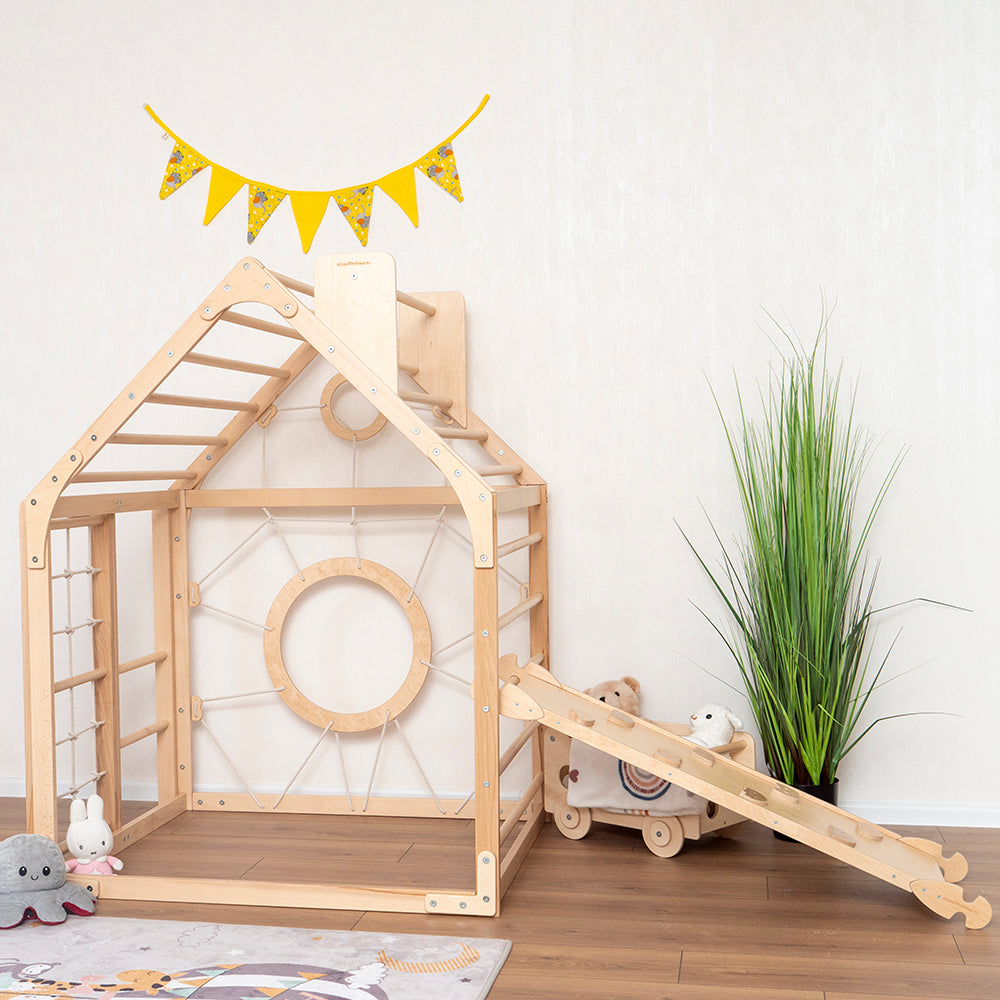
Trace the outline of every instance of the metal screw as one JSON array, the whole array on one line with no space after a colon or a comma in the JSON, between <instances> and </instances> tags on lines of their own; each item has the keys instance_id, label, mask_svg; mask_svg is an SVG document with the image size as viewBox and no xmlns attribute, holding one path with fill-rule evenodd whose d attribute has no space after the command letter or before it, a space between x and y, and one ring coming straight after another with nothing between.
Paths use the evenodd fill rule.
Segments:
<instances>
[{"instance_id":1,"label":"metal screw","mask_svg":"<svg viewBox=\"0 0 1000 1000\"><path fill-rule=\"evenodd\" d=\"M206 315L211 313L211 307L205 307L203 311Z\"/></svg>"},{"instance_id":2,"label":"metal screw","mask_svg":"<svg viewBox=\"0 0 1000 1000\"><path fill-rule=\"evenodd\" d=\"M266 290L270 290L271 286L269 282L264 283L264 289ZM226 286L226 290L228 291L229 290L228 286Z\"/></svg>"},{"instance_id":3,"label":"metal screw","mask_svg":"<svg viewBox=\"0 0 1000 1000\"><path fill-rule=\"evenodd\" d=\"M483 787L487 789L490 785L490 782L486 779L483 783Z\"/></svg>"},{"instance_id":4,"label":"metal screw","mask_svg":"<svg viewBox=\"0 0 1000 1000\"><path fill-rule=\"evenodd\" d=\"M432 453L436 456L439 456L441 452L440 453L440 448L434 448Z\"/></svg>"},{"instance_id":5,"label":"metal screw","mask_svg":"<svg viewBox=\"0 0 1000 1000\"><path fill-rule=\"evenodd\" d=\"M480 561L484 563L488 561L488 555L484 553L480 555Z\"/></svg>"},{"instance_id":6,"label":"metal screw","mask_svg":"<svg viewBox=\"0 0 1000 1000\"><path fill-rule=\"evenodd\" d=\"M432 908L437 906L437 901L435 900L431 900L429 904Z\"/></svg>"},{"instance_id":7,"label":"metal screw","mask_svg":"<svg viewBox=\"0 0 1000 1000\"><path fill-rule=\"evenodd\" d=\"M130 399L134 399L135 398L135 394L132 392L131 391L128 395L129 400Z\"/></svg>"},{"instance_id":8,"label":"metal screw","mask_svg":"<svg viewBox=\"0 0 1000 1000\"><path fill-rule=\"evenodd\" d=\"M505 449L500 448L498 451L498 456L503 456L505 453Z\"/></svg>"},{"instance_id":9,"label":"metal screw","mask_svg":"<svg viewBox=\"0 0 1000 1000\"><path fill-rule=\"evenodd\" d=\"M335 349L332 345L328 347L328 352L333 353Z\"/></svg>"},{"instance_id":10,"label":"metal screw","mask_svg":"<svg viewBox=\"0 0 1000 1000\"><path fill-rule=\"evenodd\" d=\"M184 770L186 765L182 763L181 765L180 763L180 770Z\"/></svg>"},{"instance_id":11,"label":"metal screw","mask_svg":"<svg viewBox=\"0 0 1000 1000\"><path fill-rule=\"evenodd\" d=\"M482 707L482 711L485 713L489 713L489 707L488 705Z\"/></svg>"},{"instance_id":12,"label":"metal screw","mask_svg":"<svg viewBox=\"0 0 1000 1000\"><path fill-rule=\"evenodd\" d=\"M488 865L490 862L490 858L484 856L482 860L483 863Z\"/></svg>"},{"instance_id":13,"label":"metal screw","mask_svg":"<svg viewBox=\"0 0 1000 1000\"><path fill-rule=\"evenodd\" d=\"M176 597L176 599L181 599L181 594L179 593L175 595Z\"/></svg>"},{"instance_id":14,"label":"metal screw","mask_svg":"<svg viewBox=\"0 0 1000 1000\"><path fill-rule=\"evenodd\" d=\"M180 536L175 536L174 540L175 542L179 542L180 540Z\"/></svg>"},{"instance_id":15,"label":"metal screw","mask_svg":"<svg viewBox=\"0 0 1000 1000\"><path fill-rule=\"evenodd\" d=\"M291 311L292 307L290 303L286 303L284 306L284 310L287 312Z\"/></svg>"},{"instance_id":16,"label":"metal screw","mask_svg":"<svg viewBox=\"0 0 1000 1000\"><path fill-rule=\"evenodd\" d=\"M97 435L95 434L96 435L91 435L91 439L92 441L96 441L97 439Z\"/></svg>"},{"instance_id":17,"label":"metal screw","mask_svg":"<svg viewBox=\"0 0 1000 1000\"><path fill-rule=\"evenodd\" d=\"M373 394L377 392L377 387L371 387L369 391Z\"/></svg>"},{"instance_id":18,"label":"metal screw","mask_svg":"<svg viewBox=\"0 0 1000 1000\"><path fill-rule=\"evenodd\" d=\"M481 493L478 498L482 501L484 501L487 499L487 495L485 493Z\"/></svg>"},{"instance_id":19,"label":"metal screw","mask_svg":"<svg viewBox=\"0 0 1000 1000\"><path fill-rule=\"evenodd\" d=\"M245 271L250 269L250 264L248 263L244 263L243 268Z\"/></svg>"},{"instance_id":20,"label":"metal screw","mask_svg":"<svg viewBox=\"0 0 1000 1000\"><path fill-rule=\"evenodd\" d=\"M225 800L221 800L220 798L219 803L220 805L224 806L225 804Z\"/></svg>"},{"instance_id":21,"label":"metal screw","mask_svg":"<svg viewBox=\"0 0 1000 1000\"><path fill-rule=\"evenodd\" d=\"M454 472L455 477L460 477L462 473L460 469L456 469Z\"/></svg>"},{"instance_id":22,"label":"metal screw","mask_svg":"<svg viewBox=\"0 0 1000 1000\"><path fill-rule=\"evenodd\" d=\"M459 905L461 909L465 909L467 905L466 902L462 901Z\"/></svg>"},{"instance_id":23,"label":"metal screw","mask_svg":"<svg viewBox=\"0 0 1000 1000\"><path fill-rule=\"evenodd\" d=\"M173 357L174 353L172 350L167 352L168 357Z\"/></svg>"},{"instance_id":24,"label":"metal screw","mask_svg":"<svg viewBox=\"0 0 1000 1000\"><path fill-rule=\"evenodd\" d=\"M483 630L481 634L485 638L489 636L489 634L488 630Z\"/></svg>"},{"instance_id":25,"label":"metal screw","mask_svg":"<svg viewBox=\"0 0 1000 1000\"><path fill-rule=\"evenodd\" d=\"M224 287L224 291L228 292L231 291L231 286L227 283ZM265 289L269 287L269 285L265 285Z\"/></svg>"}]
</instances>

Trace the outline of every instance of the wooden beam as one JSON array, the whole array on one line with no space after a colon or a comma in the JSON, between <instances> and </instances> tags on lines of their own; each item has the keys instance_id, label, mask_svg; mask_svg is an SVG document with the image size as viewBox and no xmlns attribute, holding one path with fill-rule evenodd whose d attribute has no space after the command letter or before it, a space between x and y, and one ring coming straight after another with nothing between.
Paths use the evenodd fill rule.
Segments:
<instances>
[{"instance_id":1,"label":"wooden beam","mask_svg":"<svg viewBox=\"0 0 1000 1000\"><path fill-rule=\"evenodd\" d=\"M455 505L461 501L451 487L348 487L344 488L202 489L185 492L185 504L191 508L260 507L317 508L383 507L387 506L408 507L437 507Z\"/></svg>"}]
</instances>

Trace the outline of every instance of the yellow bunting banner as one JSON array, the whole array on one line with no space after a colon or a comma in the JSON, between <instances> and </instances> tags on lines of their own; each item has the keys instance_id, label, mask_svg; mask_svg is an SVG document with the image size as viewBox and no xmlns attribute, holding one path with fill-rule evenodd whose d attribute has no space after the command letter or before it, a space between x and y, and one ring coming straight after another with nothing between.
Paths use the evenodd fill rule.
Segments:
<instances>
[{"instance_id":1,"label":"yellow bunting banner","mask_svg":"<svg viewBox=\"0 0 1000 1000\"><path fill-rule=\"evenodd\" d=\"M290 190L237 173L209 159L181 139L157 116L149 105L143 106L150 116L174 142L159 192L160 200L165 199L202 170L210 169L210 178L204 220L207 226L245 185L248 190L248 217L247 242L252 244L263 227L287 195L290 202L304 252L308 252L332 198L362 245L367 245L374 192L377 187L399 206L416 227L418 223L418 213L415 171L424 175L461 203L463 197L452 142L481 112L490 98L486 94L474 113L452 134L418 159L375 180L344 188L321 191Z\"/></svg>"}]
</instances>

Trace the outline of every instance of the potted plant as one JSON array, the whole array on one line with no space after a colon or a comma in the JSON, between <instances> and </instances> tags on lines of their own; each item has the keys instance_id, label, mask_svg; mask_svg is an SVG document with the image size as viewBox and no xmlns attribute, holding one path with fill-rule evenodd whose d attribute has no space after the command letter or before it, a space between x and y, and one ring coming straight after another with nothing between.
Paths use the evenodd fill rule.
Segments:
<instances>
[{"instance_id":1,"label":"potted plant","mask_svg":"<svg viewBox=\"0 0 1000 1000\"><path fill-rule=\"evenodd\" d=\"M734 425L724 423L744 516L745 536L732 556L716 534L723 552L720 572L714 572L691 546L725 604L733 627L728 633L715 625L738 665L761 737L766 762L773 776L834 801L838 764L881 718L859 731L859 722L886 663L872 664L874 569L868 563L866 548L871 529L902 458L897 456L862 509L860 488L869 464L872 440L854 421L854 397L842 403L841 368L829 373L825 357L827 316L810 350L792 341L779 370L772 370L768 392L761 392L763 415L759 425L748 417L738 383L739 419Z\"/></svg>"}]
</instances>

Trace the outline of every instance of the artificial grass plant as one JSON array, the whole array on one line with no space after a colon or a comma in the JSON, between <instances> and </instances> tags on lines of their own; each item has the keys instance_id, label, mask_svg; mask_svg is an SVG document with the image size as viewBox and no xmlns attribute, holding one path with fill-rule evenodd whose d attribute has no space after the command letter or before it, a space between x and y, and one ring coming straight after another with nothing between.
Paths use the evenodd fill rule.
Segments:
<instances>
[{"instance_id":1,"label":"artificial grass plant","mask_svg":"<svg viewBox=\"0 0 1000 1000\"><path fill-rule=\"evenodd\" d=\"M748 417L738 383L739 419L733 426L723 421L744 515L746 536L733 557L722 543L722 570L714 573L695 549L695 553L725 604L735 628L728 634L716 625L738 665L761 737L766 761L773 774L788 783L806 785L833 784L841 760L881 718L858 733L859 722L886 662L871 663L874 570L869 568L865 549L873 524L900 463L898 455L863 510L860 505L862 481L869 462L872 439L854 423L854 396L846 404L841 401L842 366L832 374L826 369L826 315L815 342L810 350L787 338L791 348L771 375L768 393L760 393L765 412L759 425Z\"/></svg>"}]
</instances>

